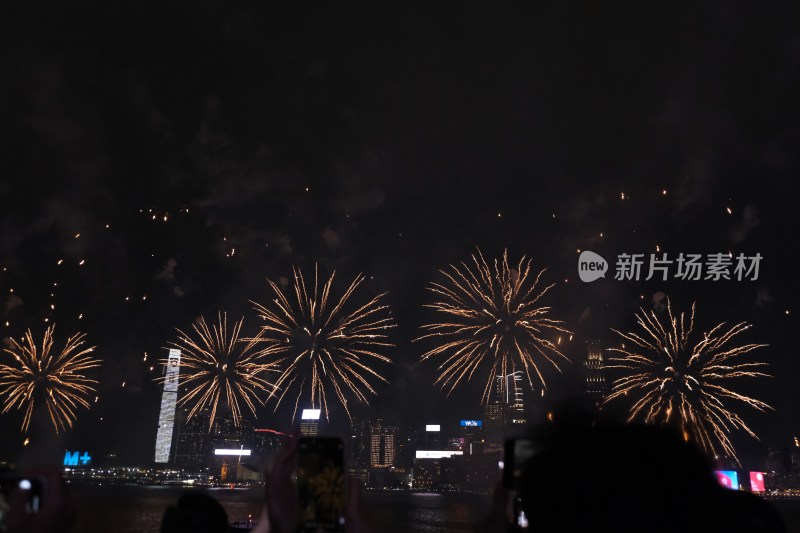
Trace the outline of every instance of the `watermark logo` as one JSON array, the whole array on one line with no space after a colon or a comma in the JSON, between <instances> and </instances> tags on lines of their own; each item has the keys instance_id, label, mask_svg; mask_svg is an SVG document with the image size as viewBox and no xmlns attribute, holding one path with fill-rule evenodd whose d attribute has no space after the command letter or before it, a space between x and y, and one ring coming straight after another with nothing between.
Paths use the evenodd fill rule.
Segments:
<instances>
[{"instance_id":1,"label":"watermark logo","mask_svg":"<svg viewBox=\"0 0 800 533\"><path fill-rule=\"evenodd\" d=\"M603 257L591 251L583 251L579 257L579 276L582 281L587 282L591 282L604 277L608 269L608 263Z\"/></svg>"},{"instance_id":2,"label":"watermark logo","mask_svg":"<svg viewBox=\"0 0 800 533\"><path fill-rule=\"evenodd\" d=\"M680 253L673 257L666 253L659 254L639 254L619 253L616 259L614 279L618 281L633 281L657 279L663 281L669 280L698 281L742 280L756 281L759 277L760 264L763 258L759 252L753 255L739 254L735 256L731 253L712 253L703 255L698 253ZM578 266L580 279L585 282L591 282L604 276L608 269L608 264L602 256L590 251L584 251L580 254Z\"/></svg>"}]
</instances>

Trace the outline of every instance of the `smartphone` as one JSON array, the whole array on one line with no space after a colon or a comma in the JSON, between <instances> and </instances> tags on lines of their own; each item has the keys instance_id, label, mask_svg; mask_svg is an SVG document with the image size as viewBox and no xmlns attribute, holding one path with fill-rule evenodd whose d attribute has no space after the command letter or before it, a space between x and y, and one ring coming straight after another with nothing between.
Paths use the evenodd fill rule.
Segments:
<instances>
[{"instance_id":1,"label":"smartphone","mask_svg":"<svg viewBox=\"0 0 800 533\"><path fill-rule=\"evenodd\" d=\"M511 439L506 442L503 469L503 480L504 486L510 490L517 490L519 485L519 481L526 464L540 449L540 445L533 440L516 438L518 439Z\"/></svg>"},{"instance_id":2,"label":"smartphone","mask_svg":"<svg viewBox=\"0 0 800 533\"><path fill-rule=\"evenodd\" d=\"M42 498L44 490L43 481L35 478L27 478L8 474L4 474L0 476L0 532L6 531L7 515L10 509L10 505L15 492L22 490L27 491L27 496L25 504L26 512L31 513L37 513L42 503Z\"/></svg>"},{"instance_id":3,"label":"smartphone","mask_svg":"<svg viewBox=\"0 0 800 533\"><path fill-rule=\"evenodd\" d=\"M297 444L297 462L296 477L299 531L308 532L340 532L345 530L344 506L345 502L345 484L343 450L343 442L337 437L301 437Z\"/></svg>"}]
</instances>

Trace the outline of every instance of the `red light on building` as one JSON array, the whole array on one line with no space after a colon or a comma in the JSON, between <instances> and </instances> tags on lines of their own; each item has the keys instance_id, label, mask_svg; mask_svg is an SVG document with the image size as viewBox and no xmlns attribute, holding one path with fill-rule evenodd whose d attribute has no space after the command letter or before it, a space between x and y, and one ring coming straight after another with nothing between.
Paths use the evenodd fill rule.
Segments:
<instances>
[{"instance_id":1,"label":"red light on building","mask_svg":"<svg viewBox=\"0 0 800 533\"><path fill-rule=\"evenodd\" d=\"M253 430L257 433L268 433L278 435L287 435L287 433L282 432L272 429L265 428L263 429L255 429Z\"/></svg>"}]
</instances>

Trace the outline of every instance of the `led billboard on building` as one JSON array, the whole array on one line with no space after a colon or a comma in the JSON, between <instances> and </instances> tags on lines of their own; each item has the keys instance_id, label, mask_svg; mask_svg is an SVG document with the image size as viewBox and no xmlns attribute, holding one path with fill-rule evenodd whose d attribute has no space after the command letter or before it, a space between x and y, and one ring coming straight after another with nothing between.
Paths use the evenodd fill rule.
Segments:
<instances>
[{"instance_id":1,"label":"led billboard on building","mask_svg":"<svg viewBox=\"0 0 800 533\"><path fill-rule=\"evenodd\" d=\"M738 490L739 486L738 481L738 475L736 471L724 470L718 470L714 472L718 481L723 487L735 490Z\"/></svg>"},{"instance_id":2,"label":"led billboard on building","mask_svg":"<svg viewBox=\"0 0 800 533\"><path fill-rule=\"evenodd\" d=\"M303 409L301 417L301 420L319 420L321 415L321 409Z\"/></svg>"},{"instance_id":3,"label":"led billboard on building","mask_svg":"<svg viewBox=\"0 0 800 533\"><path fill-rule=\"evenodd\" d=\"M455 455L463 455L463 451L439 450L416 450L416 459L436 459L449 458Z\"/></svg>"},{"instance_id":4,"label":"led billboard on building","mask_svg":"<svg viewBox=\"0 0 800 533\"><path fill-rule=\"evenodd\" d=\"M426 431L429 432L440 432L440 425L426 425Z\"/></svg>"},{"instance_id":5,"label":"led billboard on building","mask_svg":"<svg viewBox=\"0 0 800 533\"><path fill-rule=\"evenodd\" d=\"M218 456L251 456L251 450L247 449L215 449L214 454Z\"/></svg>"},{"instance_id":6,"label":"led billboard on building","mask_svg":"<svg viewBox=\"0 0 800 533\"><path fill-rule=\"evenodd\" d=\"M482 420L461 420L460 422L460 426L463 427L482 427Z\"/></svg>"},{"instance_id":7,"label":"led billboard on building","mask_svg":"<svg viewBox=\"0 0 800 533\"><path fill-rule=\"evenodd\" d=\"M751 492L765 492L764 472L749 472Z\"/></svg>"}]
</instances>

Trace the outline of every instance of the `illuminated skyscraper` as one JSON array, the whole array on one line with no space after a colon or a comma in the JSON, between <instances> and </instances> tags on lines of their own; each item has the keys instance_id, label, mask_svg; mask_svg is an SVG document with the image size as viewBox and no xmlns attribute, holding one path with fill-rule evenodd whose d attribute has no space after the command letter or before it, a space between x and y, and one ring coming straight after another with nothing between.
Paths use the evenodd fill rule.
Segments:
<instances>
[{"instance_id":1,"label":"illuminated skyscraper","mask_svg":"<svg viewBox=\"0 0 800 533\"><path fill-rule=\"evenodd\" d=\"M503 452L505 431L505 394L503 388L504 376L496 376L495 381L495 388L488 402L484 407L485 444L484 449L485 453L495 454Z\"/></svg>"},{"instance_id":2,"label":"illuminated skyscraper","mask_svg":"<svg viewBox=\"0 0 800 533\"><path fill-rule=\"evenodd\" d=\"M163 387L162 399L159 417L159 423L156 440L155 463L167 463L170 458L170 454L173 437L179 381L180 359L181 352L177 349L170 349L167 362L165 379Z\"/></svg>"},{"instance_id":3,"label":"illuminated skyscraper","mask_svg":"<svg viewBox=\"0 0 800 533\"><path fill-rule=\"evenodd\" d=\"M597 407L602 403L607 392L607 385L603 363L603 349L599 340L589 340L587 343L587 358L585 363L586 369L586 394L591 397Z\"/></svg>"},{"instance_id":4,"label":"illuminated skyscraper","mask_svg":"<svg viewBox=\"0 0 800 533\"><path fill-rule=\"evenodd\" d=\"M484 407L484 417L485 443L484 452L489 453L498 453L503 451L505 438L519 435L527 425L527 419L525 415L524 392L524 380L522 371L516 371L509 374L495 376L495 387L488 403Z\"/></svg>"},{"instance_id":5,"label":"illuminated skyscraper","mask_svg":"<svg viewBox=\"0 0 800 533\"><path fill-rule=\"evenodd\" d=\"M517 429L526 425L527 421L525 414L524 396L523 391L524 384L522 371L517 371L505 376L505 390L506 396L505 400L506 408L506 423L512 426L511 430L515 432Z\"/></svg>"},{"instance_id":6,"label":"illuminated skyscraper","mask_svg":"<svg viewBox=\"0 0 800 533\"><path fill-rule=\"evenodd\" d=\"M382 420L378 419L371 427L370 462L370 467L391 467L395 465L395 457L397 446L397 431L395 427L385 426Z\"/></svg>"}]
</instances>

